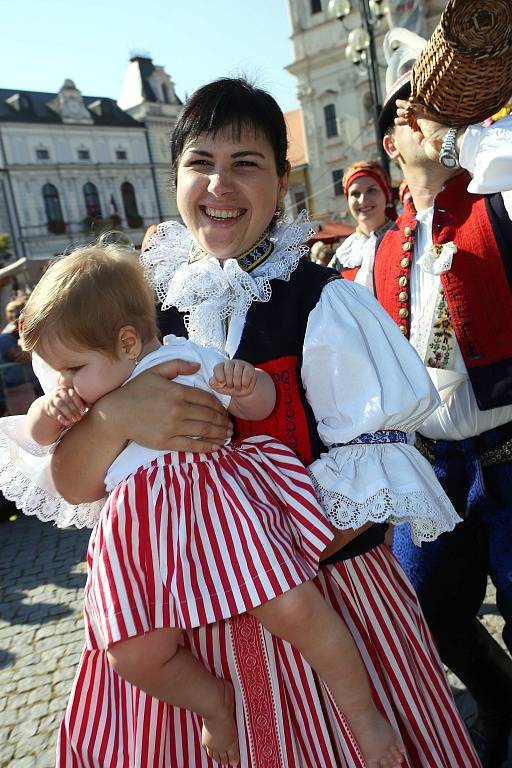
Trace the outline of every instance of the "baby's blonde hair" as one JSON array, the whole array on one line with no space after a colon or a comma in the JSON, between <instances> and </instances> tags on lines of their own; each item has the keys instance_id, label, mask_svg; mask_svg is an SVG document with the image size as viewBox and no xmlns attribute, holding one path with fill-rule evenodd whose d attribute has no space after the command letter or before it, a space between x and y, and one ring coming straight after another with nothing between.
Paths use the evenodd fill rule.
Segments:
<instances>
[{"instance_id":1,"label":"baby's blonde hair","mask_svg":"<svg viewBox=\"0 0 512 768\"><path fill-rule=\"evenodd\" d=\"M101 351L115 357L120 329L127 325L133 326L139 334L143 344L157 335L155 302L153 292L146 280L141 267L127 250L114 245L101 246L93 245L77 249L53 262L35 287L25 307L23 318L22 341L24 349L38 353L49 346L55 337L67 346Z\"/></svg>"}]
</instances>

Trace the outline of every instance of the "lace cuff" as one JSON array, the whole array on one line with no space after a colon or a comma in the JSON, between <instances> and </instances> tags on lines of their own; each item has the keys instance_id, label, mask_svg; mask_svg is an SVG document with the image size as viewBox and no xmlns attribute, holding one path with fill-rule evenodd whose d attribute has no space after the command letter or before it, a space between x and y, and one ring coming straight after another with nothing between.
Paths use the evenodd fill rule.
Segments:
<instances>
[{"instance_id":1,"label":"lace cuff","mask_svg":"<svg viewBox=\"0 0 512 768\"><path fill-rule=\"evenodd\" d=\"M0 423L0 489L6 498L11 501L28 516L35 516L43 522L54 522L60 527L72 526L93 528L96 523L104 503L104 499L96 502L73 505L67 503L58 493L52 481L50 464L55 445L43 447L38 445L26 437L23 427L24 416L3 418Z\"/></svg>"},{"instance_id":2,"label":"lace cuff","mask_svg":"<svg viewBox=\"0 0 512 768\"><path fill-rule=\"evenodd\" d=\"M338 529L358 528L369 522L410 523L414 543L419 545L424 541L433 541L442 533L452 530L460 519L436 478L430 465L412 445L382 444L346 446L332 449L309 467L311 478L319 500L331 524Z\"/></svg>"}]
</instances>

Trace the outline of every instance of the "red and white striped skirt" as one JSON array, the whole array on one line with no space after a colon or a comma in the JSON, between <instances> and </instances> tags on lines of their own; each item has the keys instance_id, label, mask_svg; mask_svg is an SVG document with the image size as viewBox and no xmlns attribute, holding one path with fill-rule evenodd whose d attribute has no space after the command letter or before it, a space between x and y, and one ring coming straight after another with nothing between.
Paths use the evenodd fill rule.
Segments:
<instances>
[{"instance_id":1,"label":"red and white striped skirt","mask_svg":"<svg viewBox=\"0 0 512 768\"><path fill-rule=\"evenodd\" d=\"M460 719L436 651L412 588L390 551L383 545L364 555L339 564L323 568L314 583L344 619L360 651L370 679L377 706L403 738L407 751L404 768L479 768L479 762ZM212 673L229 680L234 684L241 755L240 768L365 768L349 730L320 681L300 655L286 643L271 636L252 617L245 615L184 633L185 640L193 652ZM57 768L217 768L200 747L201 720L197 715L161 703L127 684L110 669L104 650L84 650L60 733L57 750Z\"/></svg>"},{"instance_id":2,"label":"red and white striped skirt","mask_svg":"<svg viewBox=\"0 0 512 768\"><path fill-rule=\"evenodd\" d=\"M271 437L252 437L210 454L168 453L140 469L120 484L111 495L91 539L88 555L89 573L84 602L87 621L87 644L89 648L105 648L112 643L159 628L173 626L189 629L241 614L314 577L318 571L320 555L334 536L318 502L306 469L291 450Z\"/></svg>"}]
</instances>

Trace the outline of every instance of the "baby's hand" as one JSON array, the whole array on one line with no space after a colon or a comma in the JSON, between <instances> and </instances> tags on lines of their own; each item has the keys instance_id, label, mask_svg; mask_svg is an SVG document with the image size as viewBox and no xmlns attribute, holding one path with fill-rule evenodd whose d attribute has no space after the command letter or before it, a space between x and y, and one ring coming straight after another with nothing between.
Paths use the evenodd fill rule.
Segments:
<instances>
[{"instance_id":1,"label":"baby's hand","mask_svg":"<svg viewBox=\"0 0 512 768\"><path fill-rule=\"evenodd\" d=\"M210 380L210 386L221 394L232 395L237 397L250 395L254 391L257 379L255 367L246 361L238 360L227 360L216 365L213 372L213 376Z\"/></svg>"},{"instance_id":2,"label":"baby's hand","mask_svg":"<svg viewBox=\"0 0 512 768\"><path fill-rule=\"evenodd\" d=\"M88 410L85 403L72 388L66 388L61 386L45 397L44 412L51 418L57 421L64 427L69 427L81 420Z\"/></svg>"}]
</instances>

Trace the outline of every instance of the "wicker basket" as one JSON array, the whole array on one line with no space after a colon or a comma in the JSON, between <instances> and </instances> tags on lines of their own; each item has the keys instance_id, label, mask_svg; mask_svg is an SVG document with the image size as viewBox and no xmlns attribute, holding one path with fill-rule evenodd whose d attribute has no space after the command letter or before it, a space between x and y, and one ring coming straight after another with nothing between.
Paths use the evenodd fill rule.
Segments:
<instances>
[{"instance_id":1,"label":"wicker basket","mask_svg":"<svg viewBox=\"0 0 512 768\"><path fill-rule=\"evenodd\" d=\"M458 127L482 121L504 106L512 94L512 0L449 0L439 23L430 40L417 59L412 72L412 90L409 102L419 104L444 124Z\"/></svg>"}]
</instances>

